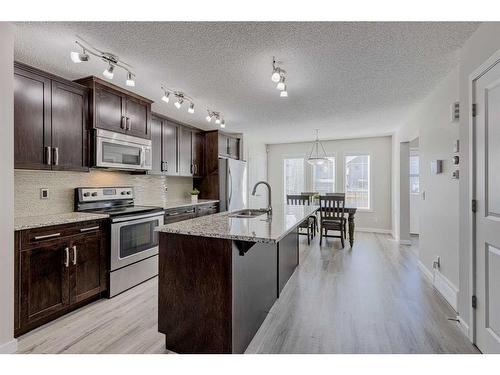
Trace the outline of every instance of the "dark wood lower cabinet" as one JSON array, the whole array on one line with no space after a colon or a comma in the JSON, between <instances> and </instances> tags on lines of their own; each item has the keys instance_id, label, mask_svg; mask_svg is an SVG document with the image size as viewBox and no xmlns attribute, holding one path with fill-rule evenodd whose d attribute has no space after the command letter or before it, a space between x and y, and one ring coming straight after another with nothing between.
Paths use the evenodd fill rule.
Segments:
<instances>
[{"instance_id":1,"label":"dark wood lower cabinet","mask_svg":"<svg viewBox=\"0 0 500 375\"><path fill-rule=\"evenodd\" d=\"M107 269L106 260L107 237L104 223L92 221L82 223L48 227L16 232L15 267L15 328L14 333L16 337L52 320L70 311L94 300L103 295L107 288L107 279L105 275Z\"/></svg>"}]
</instances>

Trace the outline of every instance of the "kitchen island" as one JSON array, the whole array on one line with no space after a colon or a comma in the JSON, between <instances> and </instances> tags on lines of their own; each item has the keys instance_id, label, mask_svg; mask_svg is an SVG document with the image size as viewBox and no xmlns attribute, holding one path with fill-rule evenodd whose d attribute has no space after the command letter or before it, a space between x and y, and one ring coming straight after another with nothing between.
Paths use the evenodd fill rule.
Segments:
<instances>
[{"instance_id":1,"label":"kitchen island","mask_svg":"<svg viewBox=\"0 0 500 375\"><path fill-rule=\"evenodd\" d=\"M177 353L243 353L260 326L299 262L298 226L318 210L318 206L293 206L283 205L274 208L272 215L258 211L254 217L235 217L237 212L225 212L162 226L156 229L159 233L159 298L158 321L159 331L166 335L166 348Z\"/></svg>"}]
</instances>

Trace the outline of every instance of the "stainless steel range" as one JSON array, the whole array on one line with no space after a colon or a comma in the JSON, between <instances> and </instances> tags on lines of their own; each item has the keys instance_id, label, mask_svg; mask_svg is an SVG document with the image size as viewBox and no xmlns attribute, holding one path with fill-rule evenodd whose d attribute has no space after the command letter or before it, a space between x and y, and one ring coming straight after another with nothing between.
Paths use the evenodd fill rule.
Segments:
<instances>
[{"instance_id":1,"label":"stainless steel range","mask_svg":"<svg viewBox=\"0 0 500 375\"><path fill-rule=\"evenodd\" d=\"M132 187L113 187L91 188L82 187L75 189L75 210L80 212L105 213L110 216L110 245L111 249L109 286L110 298L151 278L158 274L158 234L153 230L158 226L163 224L164 210L160 207L134 205L134 192Z\"/></svg>"}]
</instances>

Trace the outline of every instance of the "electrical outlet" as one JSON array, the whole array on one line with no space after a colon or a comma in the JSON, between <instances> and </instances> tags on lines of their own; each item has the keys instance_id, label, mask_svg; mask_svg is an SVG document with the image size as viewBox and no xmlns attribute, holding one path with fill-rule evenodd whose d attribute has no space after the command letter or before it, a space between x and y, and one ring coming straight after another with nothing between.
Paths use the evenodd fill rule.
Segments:
<instances>
[{"instance_id":1,"label":"electrical outlet","mask_svg":"<svg viewBox=\"0 0 500 375\"><path fill-rule=\"evenodd\" d=\"M49 189L47 188L41 188L40 191L40 199L49 199Z\"/></svg>"},{"instance_id":2,"label":"electrical outlet","mask_svg":"<svg viewBox=\"0 0 500 375\"><path fill-rule=\"evenodd\" d=\"M440 267L440 257L438 256L436 256L434 261L433 264L433 268L435 269L439 269Z\"/></svg>"}]
</instances>

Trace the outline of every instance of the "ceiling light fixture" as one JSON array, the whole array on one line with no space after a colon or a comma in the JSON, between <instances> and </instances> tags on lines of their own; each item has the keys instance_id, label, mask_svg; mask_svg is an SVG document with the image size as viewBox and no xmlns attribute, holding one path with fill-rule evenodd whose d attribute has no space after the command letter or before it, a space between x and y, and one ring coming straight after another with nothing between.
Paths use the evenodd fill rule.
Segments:
<instances>
[{"instance_id":1,"label":"ceiling light fixture","mask_svg":"<svg viewBox=\"0 0 500 375\"><path fill-rule=\"evenodd\" d=\"M208 116L207 114L206 118L207 122L211 122L212 119L215 119L215 123L216 125L220 125L221 128L225 128L226 124L224 119L220 112L214 111L207 109Z\"/></svg>"},{"instance_id":2,"label":"ceiling light fixture","mask_svg":"<svg viewBox=\"0 0 500 375\"><path fill-rule=\"evenodd\" d=\"M135 85L135 75L130 72L128 72L127 75L126 85L130 87L134 87Z\"/></svg>"},{"instance_id":3,"label":"ceiling light fixture","mask_svg":"<svg viewBox=\"0 0 500 375\"><path fill-rule=\"evenodd\" d=\"M178 109L180 109L185 101L190 103L189 104L188 109L187 108L188 113L193 114L195 105L193 99L182 92L177 90L170 89L164 86L161 87L161 88L163 92L163 97L162 95L161 100L168 104L170 100L170 95L173 95L176 100L174 104L174 106Z\"/></svg>"},{"instance_id":4,"label":"ceiling light fixture","mask_svg":"<svg viewBox=\"0 0 500 375\"><path fill-rule=\"evenodd\" d=\"M316 133L316 139L313 143L308 159L307 157L307 162L312 165L321 165L327 161L328 161L328 158L325 150L322 144L319 139L318 133L320 129L315 129ZM320 147L322 152L320 155Z\"/></svg>"},{"instance_id":5,"label":"ceiling light fixture","mask_svg":"<svg viewBox=\"0 0 500 375\"><path fill-rule=\"evenodd\" d=\"M278 61L276 61L276 59L273 55L273 59L272 64L273 70L271 78L272 81L277 83L276 88L277 89L281 91L280 93L280 97L288 97L287 89L287 85L285 84L286 76L286 71L277 65L282 65L282 62Z\"/></svg>"},{"instance_id":6,"label":"ceiling light fixture","mask_svg":"<svg viewBox=\"0 0 500 375\"><path fill-rule=\"evenodd\" d=\"M135 87L135 75L132 71L132 66L119 59L119 57L111 53L102 51L92 46L80 37L77 38L81 40L75 40L76 45L81 48L82 52L72 51L70 54L71 60L76 63L86 62L90 60L90 55L97 57L108 64L108 68L103 71L103 75L110 80L114 78L114 69L117 67L126 71L127 77L125 82L126 86Z\"/></svg>"}]
</instances>

